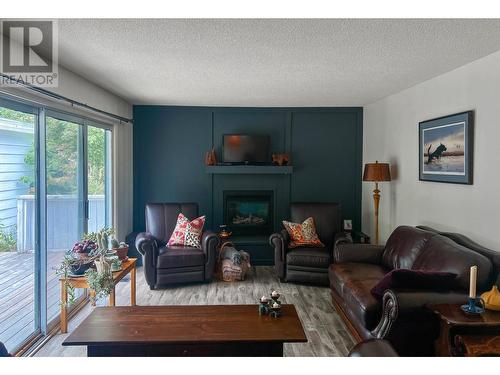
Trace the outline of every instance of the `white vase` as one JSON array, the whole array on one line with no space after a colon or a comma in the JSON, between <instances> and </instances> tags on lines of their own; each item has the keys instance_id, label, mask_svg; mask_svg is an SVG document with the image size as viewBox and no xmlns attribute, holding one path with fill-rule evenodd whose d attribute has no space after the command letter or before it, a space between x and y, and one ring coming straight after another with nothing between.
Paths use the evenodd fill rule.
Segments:
<instances>
[{"instance_id":1,"label":"white vase","mask_svg":"<svg viewBox=\"0 0 500 375\"><path fill-rule=\"evenodd\" d=\"M93 263L95 263L96 269L99 274L105 273L109 273L110 271L110 266L108 262L107 263L104 257L101 257L100 260L97 260Z\"/></svg>"}]
</instances>

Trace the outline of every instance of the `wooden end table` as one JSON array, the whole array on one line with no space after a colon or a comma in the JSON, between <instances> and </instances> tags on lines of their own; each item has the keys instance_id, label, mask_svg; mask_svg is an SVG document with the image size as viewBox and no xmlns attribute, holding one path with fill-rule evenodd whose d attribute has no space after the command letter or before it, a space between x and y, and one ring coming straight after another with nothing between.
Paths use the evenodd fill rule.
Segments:
<instances>
[{"instance_id":1,"label":"wooden end table","mask_svg":"<svg viewBox=\"0 0 500 375\"><path fill-rule=\"evenodd\" d=\"M467 314L461 310L460 304L429 304L426 307L435 313L440 319L440 334L436 342L436 354L439 356L476 356L496 354L500 354L500 311L485 310L484 314L474 315Z\"/></svg>"},{"instance_id":2,"label":"wooden end table","mask_svg":"<svg viewBox=\"0 0 500 375\"><path fill-rule=\"evenodd\" d=\"M70 285L75 288L79 288L88 289L89 287L85 277L81 276L82 277L66 278L68 279L63 278L59 279L61 286L61 306L60 327L61 333L67 333L68 320L67 305L68 298L67 295L67 286ZM122 263L122 269L119 271L113 272L113 282L114 286L128 274L130 273L131 277L130 282L130 289L131 293L130 298L130 306L136 306L136 266L137 258L130 258ZM109 296L109 306L115 306L115 287ZM94 293L91 290L90 293Z\"/></svg>"}]
</instances>

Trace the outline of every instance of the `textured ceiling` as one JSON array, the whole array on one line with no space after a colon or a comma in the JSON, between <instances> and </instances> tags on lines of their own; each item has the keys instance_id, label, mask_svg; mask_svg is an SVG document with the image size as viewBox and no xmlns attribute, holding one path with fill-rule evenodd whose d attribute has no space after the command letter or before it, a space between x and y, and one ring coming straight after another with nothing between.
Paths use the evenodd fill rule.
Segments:
<instances>
[{"instance_id":1,"label":"textured ceiling","mask_svg":"<svg viewBox=\"0 0 500 375\"><path fill-rule=\"evenodd\" d=\"M220 20L122 19L64 20L59 21L59 60L62 65L135 104L203 105L228 106L361 106L487 55L500 49L500 20L334 20L272 20L244 19Z\"/></svg>"}]
</instances>

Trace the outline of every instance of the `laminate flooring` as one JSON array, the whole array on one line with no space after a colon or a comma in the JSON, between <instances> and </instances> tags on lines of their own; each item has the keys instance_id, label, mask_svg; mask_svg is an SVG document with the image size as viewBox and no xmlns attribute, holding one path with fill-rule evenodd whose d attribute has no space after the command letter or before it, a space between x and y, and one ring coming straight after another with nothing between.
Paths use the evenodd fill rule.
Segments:
<instances>
[{"instance_id":1,"label":"laminate flooring","mask_svg":"<svg viewBox=\"0 0 500 375\"><path fill-rule=\"evenodd\" d=\"M329 288L291 283L281 283L274 273L273 267L258 266L252 268L245 281L230 283L215 280L209 283L202 283L174 286L161 290L151 291L145 281L141 266L137 271L137 305L194 305L217 304L256 304L256 314L258 313L257 304L260 297L275 289L283 295L280 299L283 303L295 304L308 339L307 343L284 344L284 356L345 356L355 343L333 306ZM63 347L61 344L68 335L58 333L47 342L35 355L40 356L86 356L86 347ZM128 305L130 289L129 276L116 287L116 305ZM91 308L88 304L69 321L69 333L91 312Z\"/></svg>"}]
</instances>

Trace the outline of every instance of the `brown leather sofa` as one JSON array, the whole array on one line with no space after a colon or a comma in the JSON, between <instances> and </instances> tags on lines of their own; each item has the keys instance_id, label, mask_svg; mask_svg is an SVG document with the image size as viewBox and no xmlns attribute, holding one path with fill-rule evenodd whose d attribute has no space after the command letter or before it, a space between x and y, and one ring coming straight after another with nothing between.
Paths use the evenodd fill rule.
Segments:
<instances>
[{"instance_id":1,"label":"brown leather sofa","mask_svg":"<svg viewBox=\"0 0 500 375\"><path fill-rule=\"evenodd\" d=\"M364 341L357 344L349 351L348 357L397 357L398 355L395 351L391 344L387 341L382 339L371 339Z\"/></svg>"},{"instance_id":2,"label":"brown leather sofa","mask_svg":"<svg viewBox=\"0 0 500 375\"><path fill-rule=\"evenodd\" d=\"M309 217L313 217L318 235L325 247L321 248L303 247L288 249L289 236L285 228L279 233L272 234L269 239L270 245L274 247L275 251L275 270L281 281L288 282L301 282L328 285L328 268L333 260L333 250L334 244L343 241L347 241L346 233L341 232L341 206L337 203L292 203L290 209L290 221L297 223L301 223Z\"/></svg>"},{"instance_id":3,"label":"brown leather sofa","mask_svg":"<svg viewBox=\"0 0 500 375\"><path fill-rule=\"evenodd\" d=\"M478 265L477 293L488 290L497 280L500 266L500 253L486 249L461 235L450 233L441 233L426 227L418 228L406 226L400 226L392 233L385 246L340 243L334 250L334 262L329 269L330 286L334 304L350 330L358 342L373 338L386 339L391 343L398 354L405 356L434 355L434 341L439 333L438 321L431 311L425 308L426 303L465 303L468 296L470 266ZM433 271L451 272L457 274L452 290L386 290L381 302L371 294L371 289L391 270L400 268Z\"/></svg>"},{"instance_id":4,"label":"brown leather sofa","mask_svg":"<svg viewBox=\"0 0 500 375\"><path fill-rule=\"evenodd\" d=\"M157 203L146 205L145 213L146 221L146 231L137 235L135 244L143 259L143 267L146 281L151 289L160 288L175 283L197 282L211 280L215 267L217 247L219 243L219 237L213 232L205 231L202 236L201 243L202 249L184 246L173 246L167 247L166 245L176 225L178 214L182 213L191 220L198 217L198 205L194 203Z\"/></svg>"}]
</instances>

